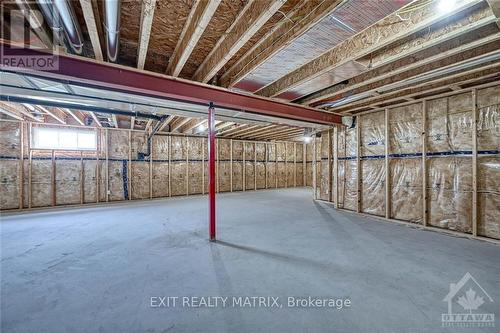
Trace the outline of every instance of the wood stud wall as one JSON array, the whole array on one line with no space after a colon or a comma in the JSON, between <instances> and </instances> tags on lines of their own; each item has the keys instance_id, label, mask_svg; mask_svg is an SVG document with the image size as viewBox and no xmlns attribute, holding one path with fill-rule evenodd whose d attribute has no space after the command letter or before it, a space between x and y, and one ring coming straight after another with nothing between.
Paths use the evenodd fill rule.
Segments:
<instances>
[{"instance_id":1,"label":"wood stud wall","mask_svg":"<svg viewBox=\"0 0 500 333\"><path fill-rule=\"evenodd\" d=\"M153 191L154 183L153 179L155 160L153 145L154 139L150 140L150 146L151 158L140 162L134 160L133 154L137 153L133 134L137 133L146 137L148 132L125 129L110 129L96 128L98 149L94 151L38 150L32 148L30 137L33 126L31 122L8 121L0 121L0 125L17 123L20 131L19 138L19 156L26 156L28 170L26 194L24 186L25 180L23 159L19 159L16 176L19 182L17 186L18 204L16 208L10 207L1 209L28 209L46 207L42 205L33 206L33 186L34 154L44 153L48 152L50 164L50 206L56 206L61 205L57 186L56 173L59 155L73 158L79 165L79 179L72 179L79 183L79 200L70 205L82 205L89 203L85 196L85 185L89 183L85 178L85 161L89 158L96 161L95 172L95 198L94 203L99 203L102 197L105 202L116 201L121 199L111 198L113 190L110 184L112 180L110 172L113 170L111 166L112 161L117 159L110 158L110 151L112 142L111 135L117 132L126 132L126 150L127 180L123 185L128 187L128 200L145 199L151 199L155 197ZM303 174L306 175L306 160L298 162L296 154L297 146L302 144L292 143L294 152L294 160L288 161L285 154L285 161L278 162L277 148L280 143L286 150L287 142L263 142L227 139L216 139L217 157L217 190L221 192L221 163L227 163L220 160L220 140L228 140L230 149L229 155L230 169L229 181L230 187L228 191L235 191L233 184L233 143L237 141L242 143L243 149L242 163L243 191L246 191L246 162L253 162L253 180L247 180L253 183L253 190L261 189L262 185L258 185L257 163L264 163L265 179L260 180L260 184L265 183L265 188L278 188L278 180L279 176L277 164L284 162L288 164L293 163L294 167L293 184L287 181L289 172L285 172L285 179L280 181L287 187L297 186L297 167L304 167ZM177 135L159 135L167 137L168 147L168 196L173 196L172 189L172 181L176 181L171 176L173 171L172 150L173 137L183 137L185 160L185 195L195 194L190 192L190 173L189 144L191 140L204 137L196 136ZM206 138L201 141L202 156L201 189L200 194L206 194L205 173L205 167L207 163ZM275 183L271 183L268 179L269 147L273 144L275 151ZM147 179L135 175L133 169L133 163L146 163ZM139 194L136 187L140 181L149 182L145 197L137 198ZM257 156L257 148L258 144L264 144L264 150L265 158ZM248 147L254 148L253 157L250 161L246 157ZM62 127L87 128L89 127L58 125L50 124L51 127ZM103 183L100 182L101 172L104 178ZM23 199L26 195L27 199L26 204ZM113 175L115 182L117 175ZM98 163L102 160L102 166ZM136 189L133 193L133 185ZM304 158L306 150L304 147Z\"/></svg>"},{"instance_id":2,"label":"wood stud wall","mask_svg":"<svg viewBox=\"0 0 500 333\"><path fill-rule=\"evenodd\" d=\"M497 238L488 238L478 234L479 213L478 184L479 173L478 168L478 124L479 120L478 103L478 89L471 88L468 92L471 100L472 134L472 151L470 157L472 161L472 200L471 225L472 229L470 233L465 233L429 225L429 213L430 195L429 172L428 137L430 136L428 118L429 101L437 99L436 97L413 102L413 104L420 103L422 112L421 149L422 187L422 221L417 223L420 227L452 233L464 235L468 237L498 242ZM339 202L339 167L338 163L339 141L340 126L321 133L328 136L328 184L329 199L324 201L333 202L335 208L341 208ZM384 113L384 134L385 140L384 155L385 177L384 182L385 212L379 217L388 220L396 221L391 217L391 169L390 165L391 157L389 116L392 108L397 108L398 106L382 109ZM356 184L357 196L357 204L354 211L361 214L368 215L362 212L362 185L362 176L361 125L361 116L357 115L356 123L356 146L357 176ZM317 169L321 162L321 156L316 155L322 150L317 147L323 140L314 139L313 144L313 176L312 180L314 199L322 200L318 193L320 184L321 172ZM414 223L396 220L400 222L417 225ZM497 104L500 96L496 95ZM362 115L372 113L365 111ZM496 86L497 94L500 86ZM447 98L454 94L446 94ZM499 156L497 151L493 156ZM412 105L412 103L405 103L405 105ZM463 94L463 90L458 93Z\"/></svg>"}]
</instances>

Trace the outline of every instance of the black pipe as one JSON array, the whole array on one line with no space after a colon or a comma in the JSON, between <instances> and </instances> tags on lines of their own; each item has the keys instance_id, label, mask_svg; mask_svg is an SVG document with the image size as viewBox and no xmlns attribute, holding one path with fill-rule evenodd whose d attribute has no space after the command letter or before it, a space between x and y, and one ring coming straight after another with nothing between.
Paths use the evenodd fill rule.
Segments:
<instances>
[{"instance_id":1,"label":"black pipe","mask_svg":"<svg viewBox=\"0 0 500 333\"><path fill-rule=\"evenodd\" d=\"M163 122L167 120L170 116L166 115L163 116L162 115L157 124L156 124L151 133L149 136L150 139L159 129Z\"/></svg>"},{"instance_id":2,"label":"black pipe","mask_svg":"<svg viewBox=\"0 0 500 333\"><path fill-rule=\"evenodd\" d=\"M53 107L60 107L72 109L76 109L90 112L96 112L106 114L110 114L121 115L139 118L148 119L152 119L160 121L166 116L160 116L147 113L137 112L133 112L118 110L106 109L92 106L78 105L76 108L75 105L71 103L57 102L50 101L36 100L24 97L10 96L5 96L0 96L0 100L8 102L24 103L38 105Z\"/></svg>"},{"instance_id":3,"label":"black pipe","mask_svg":"<svg viewBox=\"0 0 500 333\"><path fill-rule=\"evenodd\" d=\"M166 115L162 116L161 116L160 120L156 123L154 128L152 130L150 135L148 135L147 142L147 153L144 155L147 156L151 156L151 140L153 136L159 129L163 122L167 120L170 116Z\"/></svg>"}]
</instances>

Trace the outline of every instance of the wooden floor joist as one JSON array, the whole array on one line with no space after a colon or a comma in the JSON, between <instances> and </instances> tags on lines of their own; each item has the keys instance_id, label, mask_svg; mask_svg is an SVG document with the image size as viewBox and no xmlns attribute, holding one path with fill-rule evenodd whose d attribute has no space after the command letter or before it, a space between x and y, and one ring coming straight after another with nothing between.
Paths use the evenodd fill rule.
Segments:
<instances>
[{"instance_id":1,"label":"wooden floor joist","mask_svg":"<svg viewBox=\"0 0 500 333\"><path fill-rule=\"evenodd\" d=\"M12 111L10 111L5 108L1 106L0 107L0 113L2 113L8 116L17 120L23 121L23 117L19 114Z\"/></svg>"},{"instance_id":2,"label":"wooden floor joist","mask_svg":"<svg viewBox=\"0 0 500 333\"><path fill-rule=\"evenodd\" d=\"M56 110L48 110L50 109L43 106L38 105L35 107L39 109L49 116L54 119L61 124L66 124L66 121L59 115L54 111Z\"/></svg>"},{"instance_id":3,"label":"wooden floor joist","mask_svg":"<svg viewBox=\"0 0 500 333\"><path fill-rule=\"evenodd\" d=\"M222 131L216 134L221 135L228 136L240 131L249 129L253 125L243 124L235 124L232 128L225 130Z\"/></svg>"},{"instance_id":4,"label":"wooden floor joist","mask_svg":"<svg viewBox=\"0 0 500 333\"><path fill-rule=\"evenodd\" d=\"M283 18L281 24L277 25L275 29L271 31L257 44L221 76L221 85L225 87L231 87L257 67L282 49L316 23L327 15L342 2L338 0L327 0L325 1L303 1L299 7L290 14L290 16L300 18L296 20L292 20L287 17Z\"/></svg>"},{"instance_id":5,"label":"wooden floor joist","mask_svg":"<svg viewBox=\"0 0 500 333\"><path fill-rule=\"evenodd\" d=\"M251 130L243 132L234 136L243 137L249 137L247 136L258 134L256 133L266 132L273 129L277 128L280 125L267 125L269 126L265 126L261 127Z\"/></svg>"},{"instance_id":6,"label":"wooden floor joist","mask_svg":"<svg viewBox=\"0 0 500 333\"><path fill-rule=\"evenodd\" d=\"M79 0L80 6L81 6L85 22L87 28L87 32L89 35L95 59L99 61L103 61L103 54L100 42L98 24L96 21L92 4L92 0Z\"/></svg>"},{"instance_id":7,"label":"wooden floor joist","mask_svg":"<svg viewBox=\"0 0 500 333\"><path fill-rule=\"evenodd\" d=\"M80 117L78 117L76 113L71 110L67 108L63 108L62 110L71 116L79 125L84 126L85 126L84 122L83 121Z\"/></svg>"},{"instance_id":8,"label":"wooden floor joist","mask_svg":"<svg viewBox=\"0 0 500 333\"><path fill-rule=\"evenodd\" d=\"M196 0L193 6L179 38L172 56L170 57L166 72L168 75L178 76L206 28L219 5L222 0Z\"/></svg>"},{"instance_id":9,"label":"wooden floor joist","mask_svg":"<svg viewBox=\"0 0 500 333\"><path fill-rule=\"evenodd\" d=\"M403 20L399 19L401 16L398 11L392 14L365 30L357 34L292 72L289 73L281 78L258 91L257 94L270 97L275 96L298 85L306 82L340 65L363 57L393 43L403 39L436 23L443 20L444 14L436 9L436 3L423 0L417 0L416 4L421 6L403 16L407 19ZM453 9L445 15L449 16L467 9L481 1L478 0L460 0Z\"/></svg>"},{"instance_id":10,"label":"wooden floor joist","mask_svg":"<svg viewBox=\"0 0 500 333\"><path fill-rule=\"evenodd\" d=\"M348 93L351 94L365 92L359 88L366 87L371 88L365 91L371 92L374 97L381 95L376 89L376 82L382 87L386 79L393 77L393 82L397 80L401 81L410 77L428 72L434 69L442 67L441 63L445 61L449 64L457 63L467 58L471 57L473 50L480 50L487 44L491 43L493 48L494 42L500 41L500 34L496 33L483 38L467 43L461 43L457 46L443 51L441 47L434 55L426 56L419 60L414 57L409 57L375 69L371 69L365 73L356 76L350 79L348 83L341 85L335 85L331 87L312 94L304 99L298 100L302 103L308 105L315 105L322 101L335 100L337 96L341 96ZM468 51L471 55L467 56Z\"/></svg>"},{"instance_id":11,"label":"wooden floor joist","mask_svg":"<svg viewBox=\"0 0 500 333\"><path fill-rule=\"evenodd\" d=\"M379 104L395 104L407 97L411 97L418 99L422 96L427 96L438 95L451 84L467 85L472 86L478 85L484 80L486 81L500 77L500 62L495 64L489 65L472 70L458 73L456 76L441 78L436 80L430 81L414 86L396 90L378 98L368 98L359 102L355 102L349 107L338 109L338 112L344 113L346 111L353 113L367 108L368 107L375 110L380 109ZM466 88L459 90L448 88L455 92L467 90ZM412 103L410 100L406 103Z\"/></svg>"},{"instance_id":12,"label":"wooden floor joist","mask_svg":"<svg viewBox=\"0 0 500 333\"><path fill-rule=\"evenodd\" d=\"M197 81L208 82L224 65L266 22L270 17L274 15L286 1L284 0L270 0L268 1L250 1L245 7L229 29L224 37L219 40L219 41L194 74L193 79Z\"/></svg>"},{"instance_id":13,"label":"wooden floor joist","mask_svg":"<svg viewBox=\"0 0 500 333\"><path fill-rule=\"evenodd\" d=\"M488 3L493 13L495 14L497 21L496 21L499 28L500 28L500 0L487 0Z\"/></svg>"},{"instance_id":14,"label":"wooden floor joist","mask_svg":"<svg viewBox=\"0 0 500 333\"><path fill-rule=\"evenodd\" d=\"M139 44L137 50L137 68L143 69L145 64L150 38L151 28L153 23L154 11L155 13L156 0L142 0L141 13L140 27L139 36Z\"/></svg>"},{"instance_id":15,"label":"wooden floor joist","mask_svg":"<svg viewBox=\"0 0 500 333\"><path fill-rule=\"evenodd\" d=\"M165 127L171 124L176 118L176 116L172 115L170 115L167 119L162 122L158 129L158 132L164 131L162 130L166 128Z\"/></svg>"},{"instance_id":16,"label":"wooden floor joist","mask_svg":"<svg viewBox=\"0 0 500 333\"><path fill-rule=\"evenodd\" d=\"M289 127L278 125L275 126L263 128L259 128L255 131L250 131L253 133L245 133L240 136L251 139L260 137L264 137L270 134L276 134L282 131L287 130L294 129Z\"/></svg>"},{"instance_id":17,"label":"wooden floor joist","mask_svg":"<svg viewBox=\"0 0 500 333\"><path fill-rule=\"evenodd\" d=\"M237 136L248 131L260 128L260 125L247 125L245 126L239 127L234 130L221 133L221 135L224 133L225 136L237 137Z\"/></svg>"},{"instance_id":18,"label":"wooden floor joist","mask_svg":"<svg viewBox=\"0 0 500 333\"><path fill-rule=\"evenodd\" d=\"M96 124L98 127L102 127L102 125L100 121L97 117L95 113L94 112L90 112L90 114L93 120Z\"/></svg>"},{"instance_id":19,"label":"wooden floor joist","mask_svg":"<svg viewBox=\"0 0 500 333\"><path fill-rule=\"evenodd\" d=\"M477 77L480 71L494 68L500 65L500 53L498 50L500 46L500 34L497 34L498 41L491 44L485 50L487 53L471 57L461 54L456 57L449 57L445 63L437 63L437 65L427 66L408 71L407 76L401 76L397 75L386 79L348 92L348 94L352 94L363 97L354 101L332 109L339 112L343 109L356 105L365 103L371 100L384 100L399 91L411 88L422 87L430 90L430 85L439 82L454 80L449 83L441 83L437 86L442 88L456 83L461 81L465 75L469 74L472 78ZM485 57L491 58L491 61L485 61L474 66L466 66L471 62L481 61ZM378 94L374 96L366 96L368 92L369 94L378 90ZM448 71L454 73L449 75L440 75L444 71ZM412 98L412 96L402 96L401 98L405 99ZM454 59L458 59L458 62L453 63ZM462 70L457 69L463 66ZM461 59L466 58L466 60Z\"/></svg>"}]
</instances>

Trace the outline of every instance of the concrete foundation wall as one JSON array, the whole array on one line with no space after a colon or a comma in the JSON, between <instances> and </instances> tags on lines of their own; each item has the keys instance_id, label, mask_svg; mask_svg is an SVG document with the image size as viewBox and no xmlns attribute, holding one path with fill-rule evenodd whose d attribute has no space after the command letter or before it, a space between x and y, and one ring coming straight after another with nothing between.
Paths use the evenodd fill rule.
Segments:
<instances>
[{"instance_id":1,"label":"concrete foundation wall","mask_svg":"<svg viewBox=\"0 0 500 333\"><path fill-rule=\"evenodd\" d=\"M321 138L316 138L316 199L336 201L340 208L478 236L500 239L500 85L472 91L360 115L356 117L352 128L341 127L322 133ZM473 145L474 132L478 146ZM474 131L474 117L477 125Z\"/></svg>"},{"instance_id":2,"label":"concrete foundation wall","mask_svg":"<svg viewBox=\"0 0 500 333\"><path fill-rule=\"evenodd\" d=\"M174 196L205 194L208 190L207 161L207 139L199 136L167 135L154 135L149 144L145 132L140 131L98 128L98 149L94 151L69 151L35 150L30 148L30 129L35 126L54 126L11 121L0 121L0 209L5 210L93 203L111 201L136 200ZM308 173L303 143L287 142L259 142L224 139L216 139L217 192L223 192L301 186L312 183L307 177ZM148 143L152 152L148 155Z\"/></svg>"}]
</instances>

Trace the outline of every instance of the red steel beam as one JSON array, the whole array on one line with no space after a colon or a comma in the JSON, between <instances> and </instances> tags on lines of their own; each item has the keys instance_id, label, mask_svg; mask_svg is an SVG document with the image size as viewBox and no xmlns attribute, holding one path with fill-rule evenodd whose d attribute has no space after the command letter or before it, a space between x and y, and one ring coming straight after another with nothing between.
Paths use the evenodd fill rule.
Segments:
<instances>
[{"instance_id":1,"label":"red steel beam","mask_svg":"<svg viewBox=\"0 0 500 333\"><path fill-rule=\"evenodd\" d=\"M126 92L207 105L212 101L215 107L221 107L277 117L329 125L341 123L341 116L298 104L282 102L274 99L236 92L223 88L136 69L119 65L101 62L90 59L68 55L58 55L58 68L44 71L36 71L37 75L64 80L69 83L81 84L83 83L108 89L118 90ZM6 67L7 60L10 56L33 57L47 56L47 53L38 50L23 48L12 48L6 42L0 42L4 59L0 65L3 69L15 69L15 67Z\"/></svg>"},{"instance_id":2,"label":"red steel beam","mask_svg":"<svg viewBox=\"0 0 500 333\"><path fill-rule=\"evenodd\" d=\"M209 190L209 237L210 241L216 241L216 204L215 199L216 185L215 150L215 111L213 103L210 103L208 111L208 142L209 168L208 172Z\"/></svg>"}]
</instances>

